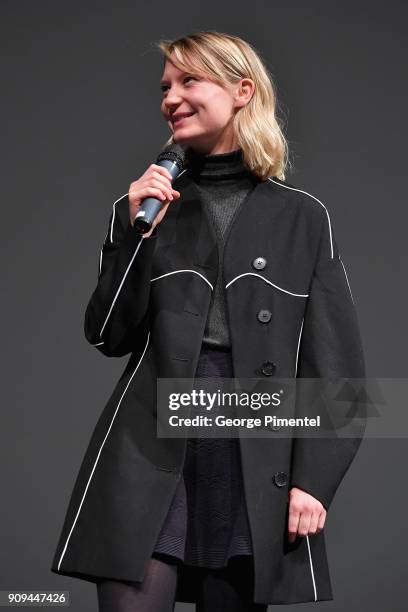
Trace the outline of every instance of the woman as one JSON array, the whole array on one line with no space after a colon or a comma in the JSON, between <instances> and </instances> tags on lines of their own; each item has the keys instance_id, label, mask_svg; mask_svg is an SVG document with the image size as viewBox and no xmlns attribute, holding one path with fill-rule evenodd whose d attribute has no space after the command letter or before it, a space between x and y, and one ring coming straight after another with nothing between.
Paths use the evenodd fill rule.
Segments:
<instances>
[{"instance_id":1,"label":"woman","mask_svg":"<svg viewBox=\"0 0 408 612\"><path fill-rule=\"evenodd\" d=\"M215 32L199 32L175 41L158 44L166 57L161 83L163 94L161 110L173 133L171 139L188 150L187 168L172 185L167 171L153 163L115 204L101 254L98 283L85 312L85 337L106 356L132 356L97 424L77 478L51 571L96 582L100 611L172 610L176 600L196 602L198 610L266 610L268 603L291 603L332 599L323 528L330 503L360 444L361 430L352 440L269 438L164 439L156 436L156 378L255 377L364 377L364 361L353 300L326 208L317 198L284 182L288 148L275 116L275 98L271 78L255 50L240 38ZM157 196L164 202L150 233L138 237L132 226L143 198Z\"/></svg>"}]
</instances>

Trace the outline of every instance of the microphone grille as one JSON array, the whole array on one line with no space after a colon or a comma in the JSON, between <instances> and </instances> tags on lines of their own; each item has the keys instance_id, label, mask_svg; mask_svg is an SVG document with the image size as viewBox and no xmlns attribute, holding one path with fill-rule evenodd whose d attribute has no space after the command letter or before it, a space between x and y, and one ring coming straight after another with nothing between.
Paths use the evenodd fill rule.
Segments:
<instances>
[{"instance_id":1,"label":"microphone grille","mask_svg":"<svg viewBox=\"0 0 408 612\"><path fill-rule=\"evenodd\" d=\"M184 168L186 157L186 153L184 149L177 143L172 143L172 144L165 146L158 156L156 162L158 165L161 160L170 160L178 166L180 173Z\"/></svg>"}]
</instances>

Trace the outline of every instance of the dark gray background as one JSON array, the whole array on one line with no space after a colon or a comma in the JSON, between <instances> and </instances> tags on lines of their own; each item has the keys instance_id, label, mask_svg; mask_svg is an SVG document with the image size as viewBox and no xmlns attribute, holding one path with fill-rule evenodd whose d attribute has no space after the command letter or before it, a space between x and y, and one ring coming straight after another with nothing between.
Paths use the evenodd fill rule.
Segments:
<instances>
[{"instance_id":1,"label":"dark gray background","mask_svg":"<svg viewBox=\"0 0 408 612\"><path fill-rule=\"evenodd\" d=\"M406 178L406 39L407 5L402 2L253 1L247 2L138 2L18 1L1 1L2 83L2 295L2 370L1 478L0 589L70 589L72 611L97 610L96 591L92 583L52 574L49 569L74 479L93 428L128 358L107 359L86 343L82 330L84 309L96 283L100 249L114 200L154 161L169 132L159 110L162 59L151 43L161 38L175 38L194 30L215 29L243 37L259 50L275 78L295 169L286 180L320 198L328 206L358 311L370 377L406 377L406 248L407 207ZM407 440L365 440L339 491L327 517L326 534L335 600L318 604L323 611L405 610L407 597L406 564L406 480L401 461L406 458ZM191 605L178 603L177 610L193 610ZM313 604L303 604L302 610L315 610Z\"/></svg>"}]
</instances>

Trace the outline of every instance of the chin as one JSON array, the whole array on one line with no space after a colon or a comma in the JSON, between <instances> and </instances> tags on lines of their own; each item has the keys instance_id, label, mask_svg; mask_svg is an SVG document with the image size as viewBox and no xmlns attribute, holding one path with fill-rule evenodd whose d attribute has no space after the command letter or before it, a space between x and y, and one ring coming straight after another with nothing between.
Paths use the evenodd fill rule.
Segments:
<instances>
[{"instance_id":1,"label":"chin","mask_svg":"<svg viewBox=\"0 0 408 612\"><path fill-rule=\"evenodd\" d=\"M198 134L194 134L190 133L186 130L184 133L182 129L178 131L173 133L173 137L176 142L178 142L188 144L193 143L202 138L202 135Z\"/></svg>"},{"instance_id":2,"label":"chin","mask_svg":"<svg viewBox=\"0 0 408 612\"><path fill-rule=\"evenodd\" d=\"M194 137L187 134L185 135L181 133L179 134L180 133L175 134L174 132L173 137L174 141L181 144L188 144L195 139L194 138Z\"/></svg>"}]
</instances>

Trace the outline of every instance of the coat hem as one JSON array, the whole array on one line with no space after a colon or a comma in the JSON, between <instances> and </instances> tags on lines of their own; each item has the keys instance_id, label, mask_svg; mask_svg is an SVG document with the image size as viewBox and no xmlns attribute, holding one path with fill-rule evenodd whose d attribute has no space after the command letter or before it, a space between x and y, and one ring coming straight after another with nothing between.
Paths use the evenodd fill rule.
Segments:
<instances>
[{"instance_id":1,"label":"coat hem","mask_svg":"<svg viewBox=\"0 0 408 612\"><path fill-rule=\"evenodd\" d=\"M124 582L141 582L140 580L120 579L117 577L107 576L103 576L72 570L66 570L51 568L50 571L56 574L87 581L96 584L102 580L121 580ZM255 604L274 605L290 605L300 603L317 603L325 601L334 601L334 596L327 596L316 599L312 598L308 599L307 598L293 599L287 601L279 599L267 600L269 601L253 599ZM196 604L197 601L193 594L191 597L187 594L183 595L177 592L175 602ZM181 564L184 563L180 560Z\"/></svg>"}]
</instances>

